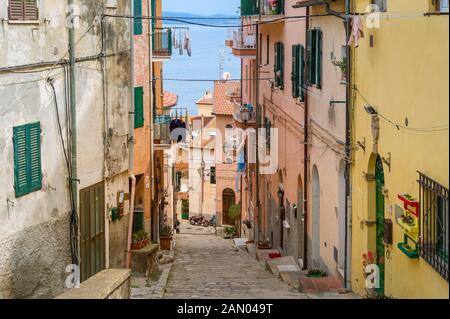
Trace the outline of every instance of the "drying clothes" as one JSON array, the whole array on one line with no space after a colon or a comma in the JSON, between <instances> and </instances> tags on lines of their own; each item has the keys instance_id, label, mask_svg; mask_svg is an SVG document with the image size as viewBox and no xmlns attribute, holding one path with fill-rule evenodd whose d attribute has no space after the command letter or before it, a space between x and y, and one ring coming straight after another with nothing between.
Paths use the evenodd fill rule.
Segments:
<instances>
[{"instance_id":1,"label":"drying clothes","mask_svg":"<svg viewBox=\"0 0 450 319\"><path fill-rule=\"evenodd\" d=\"M359 45L359 39L364 37L363 23L359 15L357 15L352 17L352 29L349 40L348 45L353 45L354 47L358 47Z\"/></svg>"},{"instance_id":2,"label":"drying clothes","mask_svg":"<svg viewBox=\"0 0 450 319\"><path fill-rule=\"evenodd\" d=\"M183 55L183 45L182 40L181 31L180 29L179 36L179 54L182 55Z\"/></svg>"},{"instance_id":3,"label":"drying clothes","mask_svg":"<svg viewBox=\"0 0 450 319\"><path fill-rule=\"evenodd\" d=\"M177 43L176 30L174 27L172 30L172 36L173 34L172 40L172 44L173 48L177 49L175 48L177 48Z\"/></svg>"},{"instance_id":4,"label":"drying clothes","mask_svg":"<svg viewBox=\"0 0 450 319\"><path fill-rule=\"evenodd\" d=\"M185 33L185 49L189 57L192 55L191 42L190 32L188 29Z\"/></svg>"}]
</instances>

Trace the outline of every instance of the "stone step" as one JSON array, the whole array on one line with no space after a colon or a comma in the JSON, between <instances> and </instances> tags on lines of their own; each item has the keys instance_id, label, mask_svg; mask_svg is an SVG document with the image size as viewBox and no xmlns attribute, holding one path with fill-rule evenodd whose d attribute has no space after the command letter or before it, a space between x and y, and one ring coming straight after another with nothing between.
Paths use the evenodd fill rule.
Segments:
<instances>
[{"instance_id":1,"label":"stone step","mask_svg":"<svg viewBox=\"0 0 450 319\"><path fill-rule=\"evenodd\" d=\"M301 270L297 263L296 264L295 260L293 256L284 256L286 257L282 257L269 260L266 261L266 269L272 272L272 274L273 274L278 277L280 273L280 271L287 272L293 272L297 271L299 272Z\"/></svg>"},{"instance_id":2,"label":"stone step","mask_svg":"<svg viewBox=\"0 0 450 319\"><path fill-rule=\"evenodd\" d=\"M302 276L303 272L299 271L280 271L279 274L281 280L288 284L290 286L296 289L299 289L300 287L300 277Z\"/></svg>"},{"instance_id":3,"label":"stone step","mask_svg":"<svg viewBox=\"0 0 450 319\"><path fill-rule=\"evenodd\" d=\"M271 260L270 256L268 255L273 254L279 254L279 251L276 249L256 249L256 257L258 261L265 262L268 260Z\"/></svg>"}]
</instances>

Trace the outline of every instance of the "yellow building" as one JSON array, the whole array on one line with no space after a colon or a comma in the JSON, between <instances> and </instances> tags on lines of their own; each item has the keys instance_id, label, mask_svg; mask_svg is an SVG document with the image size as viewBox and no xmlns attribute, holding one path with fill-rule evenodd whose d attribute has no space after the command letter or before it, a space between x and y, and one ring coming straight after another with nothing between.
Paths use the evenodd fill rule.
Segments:
<instances>
[{"instance_id":1,"label":"yellow building","mask_svg":"<svg viewBox=\"0 0 450 319\"><path fill-rule=\"evenodd\" d=\"M360 39L359 47L352 49L352 94L353 108L352 131L353 152L352 175L352 289L362 295L375 292L396 298L449 298L448 272L449 212L449 144L448 129L449 107L449 76L448 1L424 0L375 0L351 0L352 10L363 14L371 3L378 3L381 7L379 26L377 26L377 15L362 15L364 39ZM380 284L377 290L366 284L372 277L365 275L364 262L379 265Z\"/></svg>"}]
</instances>

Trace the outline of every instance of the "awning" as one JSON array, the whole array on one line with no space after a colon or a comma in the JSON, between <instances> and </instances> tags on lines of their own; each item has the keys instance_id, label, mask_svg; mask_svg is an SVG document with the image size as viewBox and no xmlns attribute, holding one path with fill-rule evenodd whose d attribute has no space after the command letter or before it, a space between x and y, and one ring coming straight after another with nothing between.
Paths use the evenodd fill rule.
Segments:
<instances>
[{"instance_id":1,"label":"awning","mask_svg":"<svg viewBox=\"0 0 450 319\"><path fill-rule=\"evenodd\" d=\"M335 2L335 0L309 0L305 1L300 1L293 5L293 8L302 8L311 6L329 4L327 3Z\"/></svg>"}]
</instances>

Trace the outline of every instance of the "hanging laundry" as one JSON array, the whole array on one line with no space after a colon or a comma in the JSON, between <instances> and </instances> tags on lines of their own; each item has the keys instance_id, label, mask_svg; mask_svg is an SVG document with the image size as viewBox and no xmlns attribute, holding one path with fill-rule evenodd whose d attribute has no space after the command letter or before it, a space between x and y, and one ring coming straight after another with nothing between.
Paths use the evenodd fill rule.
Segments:
<instances>
[{"instance_id":1,"label":"hanging laundry","mask_svg":"<svg viewBox=\"0 0 450 319\"><path fill-rule=\"evenodd\" d=\"M186 38L185 42L186 40L185 48L189 57L192 55L191 42L190 30L188 29L186 32Z\"/></svg>"},{"instance_id":2,"label":"hanging laundry","mask_svg":"<svg viewBox=\"0 0 450 319\"><path fill-rule=\"evenodd\" d=\"M176 30L175 28L172 28L172 44L173 48L175 48L176 50L177 46Z\"/></svg>"},{"instance_id":3,"label":"hanging laundry","mask_svg":"<svg viewBox=\"0 0 450 319\"><path fill-rule=\"evenodd\" d=\"M179 30L179 54L182 55L183 55L183 46L182 39L181 30Z\"/></svg>"},{"instance_id":4,"label":"hanging laundry","mask_svg":"<svg viewBox=\"0 0 450 319\"><path fill-rule=\"evenodd\" d=\"M359 47L359 39L364 37L363 23L359 15L357 15L352 17L352 29L349 40L348 45L352 45L355 47Z\"/></svg>"}]
</instances>

